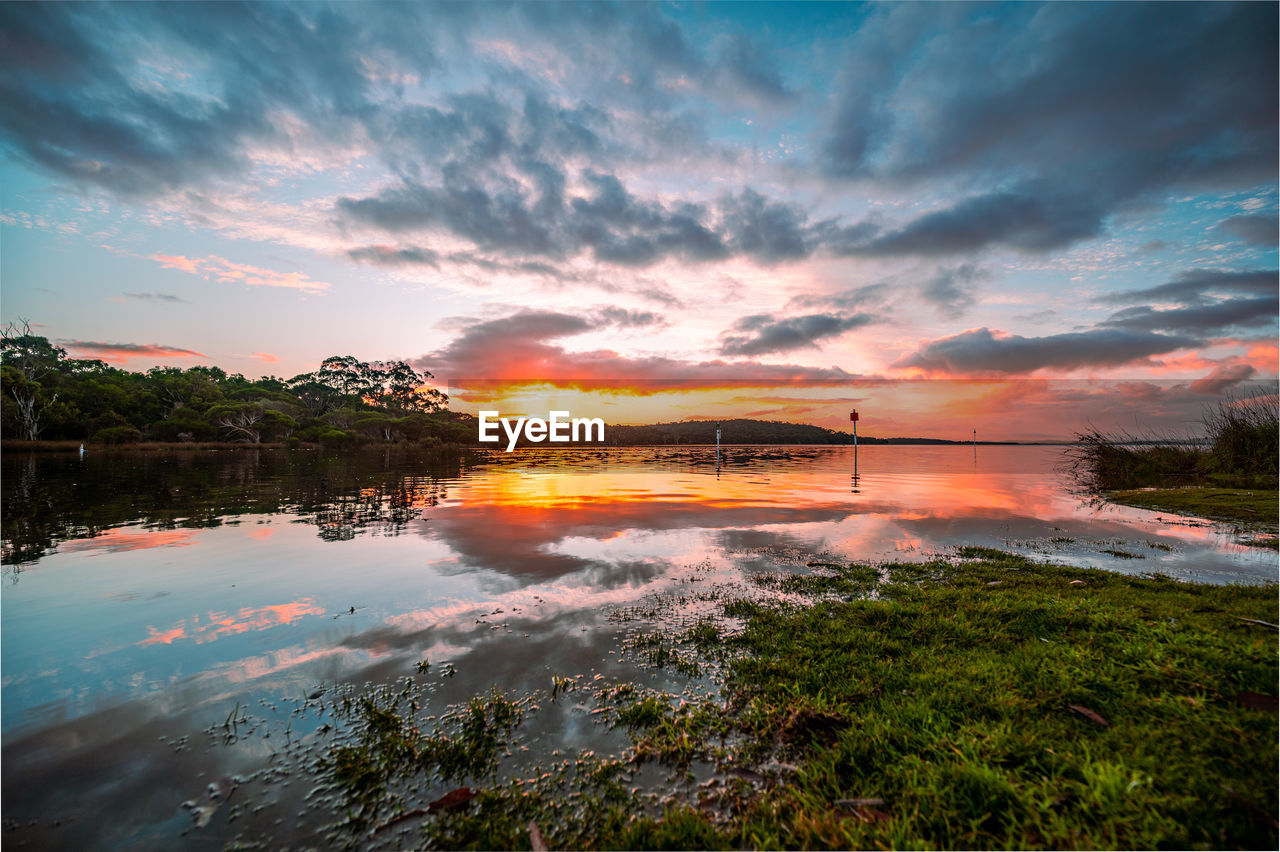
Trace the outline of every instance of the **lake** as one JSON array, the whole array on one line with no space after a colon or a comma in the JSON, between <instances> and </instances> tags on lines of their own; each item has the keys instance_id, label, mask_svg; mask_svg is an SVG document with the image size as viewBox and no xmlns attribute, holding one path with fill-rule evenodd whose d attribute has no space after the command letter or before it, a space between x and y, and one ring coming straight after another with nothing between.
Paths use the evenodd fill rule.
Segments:
<instances>
[{"instance_id":1,"label":"lake","mask_svg":"<svg viewBox=\"0 0 1280 852\"><path fill-rule=\"evenodd\" d=\"M333 455L308 450L4 455L3 586L0 605L5 840L55 848L217 848L238 835L309 838L321 819L300 782L291 789L281 755L325 731L320 697L354 685L418 678L428 701L442 710L492 686L519 691L546 689L553 675L582 683L627 677L697 689L699 683L644 666L621 646L651 619L690 617L716 595L690 592L739 586L759 572L814 570L809 562L919 560L947 554L957 545L986 545L1063 563L1215 583L1275 581L1276 553L1240 545L1229 527L1137 509L1088 503L1061 478L1062 447L876 446L861 448L856 483L848 447L728 447L718 461L713 447L524 451L452 461L399 447ZM611 734L593 721L590 704L571 697L540 713L519 747L540 754L611 746ZM208 791L233 780L245 787L197 828L191 803L222 801ZM683 607L655 607L663 599L687 602Z\"/></svg>"}]
</instances>

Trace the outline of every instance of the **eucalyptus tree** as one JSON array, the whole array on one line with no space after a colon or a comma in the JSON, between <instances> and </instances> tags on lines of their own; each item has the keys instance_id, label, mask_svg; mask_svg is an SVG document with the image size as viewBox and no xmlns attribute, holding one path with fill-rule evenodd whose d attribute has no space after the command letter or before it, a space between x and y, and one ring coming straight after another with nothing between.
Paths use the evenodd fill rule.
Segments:
<instances>
[{"instance_id":1,"label":"eucalyptus tree","mask_svg":"<svg viewBox=\"0 0 1280 852\"><path fill-rule=\"evenodd\" d=\"M42 420L45 414L57 401L58 394L47 389L41 381L52 374L55 380L57 369L66 356L65 350L50 343L46 338L31 334L29 321L22 319L5 326L0 332L0 379L8 396L13 399L23 436L30 440L37 439L42 429Z\"/></svg>"}]
</instances>

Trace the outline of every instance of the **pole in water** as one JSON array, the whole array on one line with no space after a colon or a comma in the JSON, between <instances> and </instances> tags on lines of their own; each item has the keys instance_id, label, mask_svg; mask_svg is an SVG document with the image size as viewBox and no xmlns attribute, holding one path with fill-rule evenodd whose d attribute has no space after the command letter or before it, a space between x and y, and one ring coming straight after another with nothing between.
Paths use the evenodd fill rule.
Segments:
<instances>
[{"instance_id":1,"label":"pole in water","mask_svg":"<svg viewBox=\"0 0 1280 852\"><path fill-rule=\"evenodd\" d=\"M858 477L858 451L857 428L857 424L859 420L859 415L857 411L853 410L850 415L850 419L853 423L854 470L854 481L856 486Z\"/></svg>"}]
</instances>

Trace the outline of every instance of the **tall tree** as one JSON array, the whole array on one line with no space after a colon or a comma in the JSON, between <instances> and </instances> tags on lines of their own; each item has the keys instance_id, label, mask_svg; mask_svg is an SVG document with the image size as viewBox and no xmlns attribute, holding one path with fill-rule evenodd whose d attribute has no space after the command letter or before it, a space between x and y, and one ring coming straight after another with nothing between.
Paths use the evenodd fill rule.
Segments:
<instances>
[{"instance_id":1,"label":"tall tree","mask_svg":"<svg viewBox=\"0 0 1280 852\"><path fill-rule=\"evenodd\" d=\"M0 377L8 394L14 401L23 434L29 440L37 439L42 428L41 422L45 412L57 401L58 393L49 393L40 381L55 371L66 355L66 351L53 345L45 338L31 334L29 321L22 319L7 324L0 334Z\"/></svg>"}]
</instances>

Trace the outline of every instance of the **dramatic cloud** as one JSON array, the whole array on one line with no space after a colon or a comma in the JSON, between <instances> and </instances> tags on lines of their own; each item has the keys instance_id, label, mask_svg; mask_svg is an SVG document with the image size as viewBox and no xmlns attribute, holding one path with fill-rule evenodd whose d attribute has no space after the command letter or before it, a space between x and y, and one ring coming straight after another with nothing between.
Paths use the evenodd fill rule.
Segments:
<instances>
[{"instance_id":1,"label":"dramatic cloud","mask_svg":"<svg viewBox=\"0 0 1280 852\"><path fill-rule=\"evenodd\" d=\"M75 357L98 359L111 363L124 364L131 360L140 358L154 360L169 358L187 359L191 358L207 360L207 356L197 351L157 344L112 343L75 340L59 340L59 344L65 347Z\"/></svg>"},{"instance_id":2,"label":"dramatic cloud","mask_svg":"<svg viewBox=\"0 0 1280 852\"><path fill-rule=\"evenodd\" d=\"M199 301L203 332L186 340L193 348L242 353L239 364L300 373L315 356L314 329L343 327L354 336L342 349L369 361L417 352L443 378L724 387L736 382L848 380L843 369L748 363L825 352L821 362L889 369L954 377L1116 370L1213 383L1235 381L1246 351L1251 381L1273 377L1277 366L1251 349L1275 338L1277 315L1278 9L1275 3L770 4L480 3L0 4L0 171L10 192L0 213L21 257L50 257L50 263L6 266L5 305L82 340L175 339L135 325L159 317L144 306ZM305 311L261 341L259 313L284 292ZM124 292L115 308L96 317L70 308Z\"/></svg>"},{"instance_id":3,"label":"dramatic cloud","mask_svg":"<svg viewBox=\"0 0 1280 852\"><path fill-rule=\"evenodd\" d=\"M38 166L60 176L130 195L154 195L241 172L250 164L253 145L287 150L295 146L287 128L300 125L311 129L310 141L349 142L378 89L374 68L385 61L425 75L436 63L430 43L414 36L423 29L419 7L399 7L395 16L360 13L360 25L353 25L345 10L271 3L190 5L165 9L136 4L92 8L65 4L6 4L0 11L0 51L7 57L0 83L0 133L12 149ZM181 85L189 73L182 69L201 69L199 85Z\"/></svg>"},{"instance_id":4,"label":"dramatic cloud","mask_svg":"<svg viewBox=\"0 0 1280 852\"><path fill-rule=\"evenodd\" d=\"M311 293L320 293L331 286L325 282L313 281L303 272L279 272L249 265L236 263L217 256L194 258L156 254L149 258L161 264L163 268L174 269L225 283L240 283L250 286L263 286L295 289Z\"/></svg>"},{"instance_id":5,"label":"dramatic cloud","mask_svg":"<svg viewBox=\"0 0 1280 852\"><path fill-rule=\"evenodd\" d=\"M1233 188L1275 180L1277 157L1276 49L1277 9L1274 4L1217 4L1027 4L993 9L920 7L908 3L880 7L856 35L822 150L824 167L830 175L913 185L929 179L999 187L919 217L864 246L877 254L967 252L995 245L1040 253L1099 234L1108 216L1129 199L1178 187Z\"/></svg>"},{"instance_id":6,"label":"dramatic cloud","mask_svg":"<svg viewBox=\"0 0 1280 852\"><path fill-rule=\"evenodd\" d=\"M1067 246L1074 242L1098 235L1107 211L1099 196L1089 194L1057 193L1037 185L1021 187L1018 191L991 193L971 197L945 209L919 217L901 228L844 249L847 254L938 256L962 253L993 246L1038 253Z\"/></svg>"},{"instance_id":7,"label":"dramatic cloud","mask_svg":"<svg viewBox=\"0 0 1280 852\"><path fill-rule=\"evenodd\" d=\"M727 33L707 44L696 44L658 7L647 4L437 4L338 6L269 4L186 4L162 9L142 4L115 5L109 13L70 4L7 4L0 12L0 48L8 59L0 85L0 133L14 151L41 168L66 178L138 197L166 193L236 174L254 164L317 150L359 146L368 138L388 140L388 156L400 157L407 146L418 154L462 144L493 154L503 142L497 123L483 121L495 98L475 93L475 121L459 127L456 115L414 102L404 94L444 70L445 53L480 59L512 89L544 82L547 60L561 63L560 82L597 97L654 113L678 143L692 140L677 132L672 100L709 95L756 105L778 105L794 97L767 46L743 32ZM591 107L561 111L535 98L526 118L544 136L521 153L552 147L566 152L599 145L588 125L604 115ZM578 120L577 133L564 118Z\"/></svg>"},{"instance_id":8,"label":"dramatic cloud","mask_svg":"<svg viewBox=\"0 0 1280 852\"><path fill-rule=\"evenodd\" d=\"M414 365L452 383L472 381L494 383L544 382L563 387L625 390L632 393L656 393L664 390L730 387L754 384L760 386L783 385L794 382L839 383L855 378L841 369L715 361L692 362L664 357L628 357L609 350L571 351L552 341L608 326L615 322L603 313L595 320L555 312L525 311L503 318L474 323L443 349L415 360Z\"/></svg>"},{"instance_id":9,"label":"dramatic cloud","mask_svg":"<svg viewBox=\"0 0 1280 852\"><path fill-rule=\"evenodd\" d=\"M816 314L778 319L769 315L761 314L743 317L736 322L731 330L722 336L721 354L732 356L750 356L815 347L818 340L833 337L875 321L875 317L865 314L840 315Z\"/></svg>"},{"instance_id":10,"label":"dramatic cloud","mask_svg":"<svg viewBox=\"0 0 1280 852\"><path fill-rule=\"evenodd\" d=\"M1270 270L1229 271L1205 269L1194 269L1182 272L1170 282L1153 287L1110 294L1103 297L1105 301L1124 304L1136 304L1144 302L1178 302L1190 304L1202 304L1216 296L1231 295L1262 296L1274 295L1280 282L1280 273Z\"/></svg>"},{"instance_id":11,"label":"dramatic cloud","mask_svg":"<svg viewBox=\"0 0 1280 852\"><path fill-rule=\"evenodd\" d=\"M1225 334L1233 330L1270 327L1274 330L1280 310L1280 297L1267 297L1223 300L1206 304L1196 304L1189 307L1158 310L1143 306L1125 309L1110 316L1101 326L1144 331L1184 332L1206 337Z\"/></svg>"},{"instance_id":12,"label":"dramatic cloud","mask_svg":"<svg viewBox=\"0 0 1280 852\"><path fill-rule=\"evenodd\" d=\"M814 223L801 207L771 201L749 188L736 195L723 195L714 204L668 203L635 197L615 175L589 171L579 176L585 190L578 195L565 190L570 178L546 163L523 162L515 175L494 172L482 180L478 175L449 170L440 185L429 186L407 181L365 198L342 197L337 202L338 212L346 221L390 233L436 232L465 239L483 251L560 260L588 252L598 262L641 268L669 259L700 263L741 256L766 264L806 258L821 246L849 239L828 223ZM353 259L387 265L432 262L435 253L419 248L401 250L372 246L351 251Z\"/></svg>"},{"instance_id":13,"label":"dramatic cloud","mask_svg":"<svg viewBox=\"0 0 1280 852\"><path fill-rule=\"evenodd\" d=\"M1280 224L1276 216L1248 215L1237 215L1229 218L1221 223L1218 228L1248 243L1275 248L1280 240Z\"/></svg>"},{"instance_id":14,"label":"dramatic cloud","mask_svg":"<svg viewBox=\"0 0 1280 852\"><path fill-rule=\"evenodd\" d=\"M1201 339L1176 335L1167 335L1121 329L1102 329L1032 338L996 333L986 327L929 342L916 352L899 359L892 365L900 369L915 368L939 375L1006 374L1031 373L1041 369L1069 370L1084 367L1114 367L1144 361L1153 356L1201 344Z\"/></svg>"}]
</instances>

